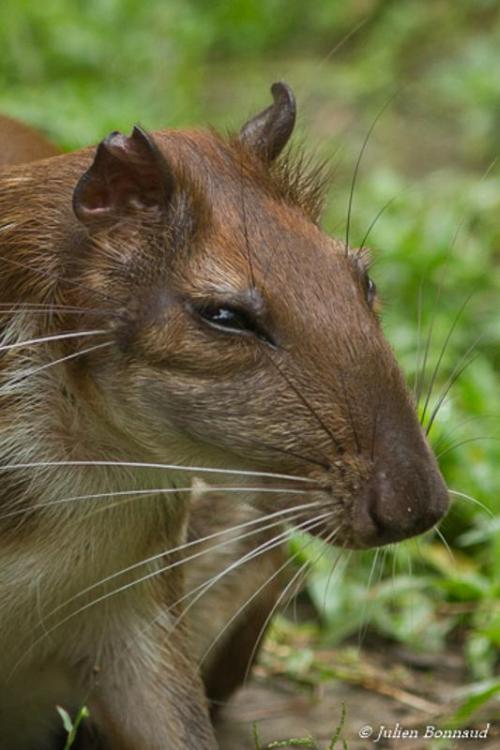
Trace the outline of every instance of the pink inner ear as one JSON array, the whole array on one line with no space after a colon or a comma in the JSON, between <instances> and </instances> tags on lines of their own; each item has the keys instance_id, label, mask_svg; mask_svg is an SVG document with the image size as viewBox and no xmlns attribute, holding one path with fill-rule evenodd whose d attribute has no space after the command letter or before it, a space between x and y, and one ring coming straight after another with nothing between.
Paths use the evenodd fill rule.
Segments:
<instances>
[{"instance_id":1,"label":"pink inner ear","mask_svg":"<svg viewBox=\"0 0 500 750\"><path fill-rule=\"evenodd\" d=\"M108 195L106 190L102 189L100 192L96 189L93 191L88 189L88 195L86 196L85 207L87 211L100 211L104 210L108 207L109 203Z\"/></svg>"},{"instance_id":2,"label":"pink inner ear","mask_svg":"<svg viewBox=\"0 0 500 750\"><path fill-rule=\"evenodd\" d=\"M136 127L130 137L114 132L99 144L93 164L80 180L74 192L73 202L75 213L82 222L87 223L97 217L101 223L107 214L111 217L124 216L132 209L150 208L156 206L163 210L166 206L173 189L173 179L168 166L163 157L152 140Z\"/></svg>"}]
</instances>

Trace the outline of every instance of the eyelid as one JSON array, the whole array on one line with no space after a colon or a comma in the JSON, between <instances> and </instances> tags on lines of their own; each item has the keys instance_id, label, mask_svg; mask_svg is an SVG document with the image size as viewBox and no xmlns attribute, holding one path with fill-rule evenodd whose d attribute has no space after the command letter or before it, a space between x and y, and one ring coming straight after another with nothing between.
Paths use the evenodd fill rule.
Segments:
<instances>
[{"instance_id":1,"label":"eyelid","mask_svg":"<svg viewBox=\"0 0 500 750\"><path fill-rule=\"evenodd\" d=\"M367 274L371 268L372 262L372 254L368 247L362 247L351 250L350 256L355 266L359 272L363 274Z\"/></svg>"},{"instance_id":2,"label":"eyelid","mask_svg":"<svg viewBox=\"0 0 500 750\"><path fill-rule=\"evenodd\" d=\"M374 303L377 296L377 288L375 283L366 273L365 288L365 293L367 300L368 304L372 307Z\"/></svg>"},{"instance_id":3,"label":"eyelid","mask_svg":"<svg viewBox=\"0 0 500 750\"><path fill-rule=\"evenodd\" d=\"M187 302L188 310L198 318L202 320L205 325L229 335L252 336L272 347L276 349L276 344L266 329L261 323L261 314L252 307L251 309L241 303L241 298L237 301L235 300L207 298L194 301ZM209 320L203 316L203 309L207 310L210 308L219 309L227 309L248 319L250 323L255 323L247 328L238 329L237 327L225 326Z\"/></svg>"},{"instance_id":4,"label":"eyelid","mask_svg":"<svg viewBox=\"0 0 500 750\"><path fill-rule=\"evenodd\" d=\"M259 289L255 287L246 287L240 288L229 284L227 285L215 284L206 284L203 288L191 293L191 300L197 303L217 304L221 306L228 305L253 310L258 314L264 309L265 305L264 299Z\"/></svg>"}]
</instances>

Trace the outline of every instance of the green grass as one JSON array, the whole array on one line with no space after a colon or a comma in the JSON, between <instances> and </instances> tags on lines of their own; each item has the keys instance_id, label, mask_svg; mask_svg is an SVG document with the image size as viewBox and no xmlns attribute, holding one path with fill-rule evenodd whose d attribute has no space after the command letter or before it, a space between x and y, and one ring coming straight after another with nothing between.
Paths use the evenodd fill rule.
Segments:
<instances>
[{"instance_id":1,"label":"green grass","mask_svg":"<svg viewBox=\"0 0 500 750\"><path fill-rule=\"evenodd\" d=\"M67 735L67 738L65 743L64 750L71 750L76 739L79 728L82 722L91 715L86 707L82 706L77 713L73 720L64 708L57 706L57 710L61 718L62 723Z\"/></svg>"},{"instance_id":2,"label":"green grass","mask_svg":"<svg viewBox=\"0 0 500 750\"><path fill-rule=\"evenodd\" d=\"M258 724L254 724L253 729L253 735L255 746L255 750L278 750L278 748L293 748L297 747L304 748L308 748L311 750L322 750L317 742L311 736L299 738L291 738L272 741L263 746L259 736ZM335 730L328 745L324 750L336 750L341 746L344 750L348 750L348 745L342 734L345 725L346 717L346 708L344 704L342 705L341 716L338 725Z\"/></svg>"},{"instance_id":3,"label":"green grass","mask_svg":"<svg viewBox=\"0 0 500 750\"><path fill-rule=\"evenodd\" d=\"M425 395L440 361L430 402L431 410L446 389L448 376L475 354L445 398L430 433L449 487L476 500L455 496L454 507L441 528L451 551L446 553L439 538L432 536L379 556L372 572L373 555L357 555L335 585L328 586L335 551L326 552L310 577L309 593L317 611L323 639L339 642L367 628L391 640L438 653L451 641L461 643L468 660L470 685L488 685L493 678L500 649L500 458L499 319L500 175L498 163L500 96L500 11L495 0L458 0L452 3L393 2L381 0L304 3L298 0L238 0L234 2L103 0L81 2L4 0L0 39L0 108L38 125L68 149L96 141L112 129L129 129L137 120L147 127L211 122L220 127L238 127L244 117L268 103L270 82L282 77L294 86L300 106L298 137L311 151L334 161L337 171L325 217L326 229L343 237L352 172L365 134L385 103L395 94L375 128L363 158L354 195L351 235L353 244L360 243L377 212L387 206L368 236L374 259L373 275L385 301L384 326L411 384L419 378ZM425 376L419 376L427 339L431 341Z\"/></svg>"}]
</instances>

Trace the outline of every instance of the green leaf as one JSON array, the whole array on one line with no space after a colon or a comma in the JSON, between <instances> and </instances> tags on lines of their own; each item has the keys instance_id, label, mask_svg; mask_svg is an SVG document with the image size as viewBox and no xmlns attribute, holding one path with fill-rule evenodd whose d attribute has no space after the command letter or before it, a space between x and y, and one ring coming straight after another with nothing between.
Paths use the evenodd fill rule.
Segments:
<instances>
[{"instance_id":1,"label":"green leaf","mask_svg":"<svg viewBox=\"0 0 500 750\"><path fill-rule=\"evenodd\" d=\"M69 734L73 731L73 723L68 713L65 709L60 706L55 706L58 712L61 717L65 731Z\"/></svg>"},{"instance_id":2,"label":"green leaf","mask_svg":"<svg viewBox=\"0 0 500 750\"><path fill-rule=\"evenodd\" d=\"M460 724L467 720L485 704L494 697L500 695L500 679L486 681L469 686L464 692L469 693L464 701L454 714L451 720L453 723Z\"/></svg>"}]
</instances>

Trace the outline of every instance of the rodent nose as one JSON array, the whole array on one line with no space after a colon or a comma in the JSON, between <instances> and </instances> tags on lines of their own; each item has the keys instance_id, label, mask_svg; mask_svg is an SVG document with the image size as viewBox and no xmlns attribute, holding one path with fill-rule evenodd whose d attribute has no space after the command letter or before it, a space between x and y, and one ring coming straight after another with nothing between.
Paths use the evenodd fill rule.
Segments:
<instances>
[{"instance_id":1,"label":"rodent nose","mask_svg":"<svg viewBox=\"0 0 500 750\"><path fill-rule=\"evenodd\" d=\"M379 546L408 538L424 532L436 524L444 515L448 507L448 492L439 471L433 468L428 473L408 478L404 481L393 481L382 471L374 472L355 504L352 520L352 527L355 543L362 547Z\"/></svg>"}]
</instances>

